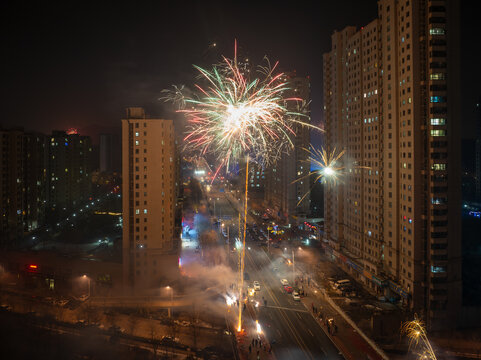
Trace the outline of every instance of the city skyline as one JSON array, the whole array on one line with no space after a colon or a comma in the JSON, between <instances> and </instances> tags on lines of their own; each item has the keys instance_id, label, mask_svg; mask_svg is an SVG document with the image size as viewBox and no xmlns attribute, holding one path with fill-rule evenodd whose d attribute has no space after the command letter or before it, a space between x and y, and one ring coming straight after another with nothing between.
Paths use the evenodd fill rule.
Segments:
<instances>
[{"instance_id":1,"label":"city skyline","mask_svg":"<svg viewBox=\"0 0 481 360\"><path fill-rule=\"evenodd\" d=\"M478 64L481 50L476 41L481 35L471 3L454 0L340 0L336 2L232 2L187 0L182 2L2 4L2 33L7 55L3 57L1 95L4 103L0 131L0 359L147 359L296 360L300 359L375 360L479 358L481 313L481 68Z\"/></svg>"}]
</instances>

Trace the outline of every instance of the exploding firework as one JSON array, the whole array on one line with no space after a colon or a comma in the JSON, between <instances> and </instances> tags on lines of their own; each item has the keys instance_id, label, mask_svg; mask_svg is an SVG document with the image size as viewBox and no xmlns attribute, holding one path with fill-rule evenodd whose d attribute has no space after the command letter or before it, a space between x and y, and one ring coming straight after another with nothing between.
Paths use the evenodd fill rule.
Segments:
<instances>
[{"instance_id":1,"label":"exploding firework","mask_svg":"<svg viewBox=\"0 0 481 360\"><path fill-rule=\"evenodd\" d=\"M419 359L437 360L436 356L427 336L425 329L424 323L415 315L414 320L410 321L404 323L402 327L402 333L405 333L409 340L409 345L412 350L417 354Z\"/></svg>"},{"instance_id":2,"label":"exploding firework","mask_svg":"<svg viewBox=\"0 0 481 360\"><path fill-rule=\"evenodd\" d=\"M295 182L305 179L313 175L315 178L313 184L310 189L299 201L297 205L301 203L310 192L312 188L317 182L329 179L330 181L337 182L342 174L344 167L341 162L341 160L346 150L338 151L334 148L331 152L326 151L323 147L319 149L311 147L311 149L302 149L310 154L306 162L313 170L306 175L295 180Z\"/></svg>"},{"instance_id":3,"label":"exploding firework","mask_svg":"<svg viewBox=\"0 0 481 360\"><path fill-rule=\"evenodd\" d=\"M201 155L212 154L216 157L220 165L228 167L247 155L253 161L266 166L276 161L281 154L293 148L292 138L296 135L295 126L305 126L316 128L308 123L308 116L300 112L288 111L289 103L302 104L303 99L285 96L289 89L287 78L283 73L276 73L277 62L273 67L266 58L266 65L258 67L256 71L251 71L246 64L238 64L236 50L234 59L223 58L223 62L208 70L194 65L199 74L199 84L195 84L195 92L187 94L184 87L174 87L174 91L164 92L163 100L169 100L179 107L178 112L184 113L188 121L187 134L184 139L187 148Z\"/></svg>"}]
</instances>

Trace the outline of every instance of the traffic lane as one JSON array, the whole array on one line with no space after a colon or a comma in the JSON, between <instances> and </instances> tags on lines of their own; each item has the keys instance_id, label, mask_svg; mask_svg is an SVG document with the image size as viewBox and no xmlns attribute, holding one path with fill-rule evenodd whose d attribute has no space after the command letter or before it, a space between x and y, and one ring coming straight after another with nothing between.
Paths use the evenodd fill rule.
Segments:
<instances>
[{"instance_id":1,"label":"traffic lane","mask_svg":"<svg viewBox=\"0 0 481 360\"><path fill-rule=\"evenodd\" d=\"M267 307L269 308L263 310L271 309L269 320L264 317L260 318L262 326L265 320L269 324L274 324L265 328L270 329L276 329L278 332L272 332L268 331L267 334L269 341L281 339L281 345L274 344L276 349L278 347L282 348L282 356L286 359L313 359L313 358L303 341L297 333L295 328L289 322L288 318L279 303L276 295L272 293L267 285L271 280L266 279L257 269L250 255L251 254L246 254L246 265L257 279L263 283L260 294L255 296L259 296L262 294L267 300L269 304L273 304ZM278 356L277 351L273 350L277 358ZM259 312L263 309L260 307ZM258 313L258 317L262 315ZM269 307L274 306L274 308Z\"/></svg>"},{"instance_id":2,"label":"traffic lane","mask_svg":"<svg viewBox=\"0 0 481 360\"><path fill-rule=\"evenodd\" d=\"M295 312L287 313L291 321L298 330L300 334L311 351L315 356L315 358L338 359L343 359L338 350L309 312Z\"/></svg>"},{"instance_id":3,"label":"traffic lane","mask_svg":"<svg viewBox=\"0 0 481 360\"><path fill-rule=\"evenodd\" d=\"M294 301L291 295L286 293L280 283L280 279L276 279L276 276L268 277L261 275L265 284L273 284L270 288L277 301L281 306L291 310L281 310L289 320L291 327L292 325L312 353L315 358L323 358L342 359L337 349L316 321L300 302ZM264 256L257 254L254 258L265 265L268 260L264 252Z\"/></svg>"},{"instance_id":4,"label":"traffic lane","mask_svg":"<svg viewBox=\"0 0 481 360\"><path fill-rule=\"evenodd\" d=\"M280 283L281 278L276 275L271 274L273 270L268 259L266 258L265 253L263 256L263 250L256 250L253 248L247 253L250 257L249 260L253 261L258 270L261 275L265 277L264 282L268 284L270 289L276 297L281 307L287 307L302 308L302 305L298 302L294 301L291 294L289 294L285 291L284 286Z\"/></svg>"}]
</instances>

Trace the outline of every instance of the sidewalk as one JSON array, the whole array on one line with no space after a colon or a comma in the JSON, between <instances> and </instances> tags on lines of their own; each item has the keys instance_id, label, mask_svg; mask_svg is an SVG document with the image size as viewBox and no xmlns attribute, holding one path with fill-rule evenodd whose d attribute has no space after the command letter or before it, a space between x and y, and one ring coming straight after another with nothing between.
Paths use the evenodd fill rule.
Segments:
<instances>
[{"instance_id":1,"label":"sidewalk","mask_svg":"<svg viewBox=\"0 0 481 360\"><path fill-rule=\"evenodd\" d=\"M306 281L299 285L303 286L307 296L304 296L301 300L305 307L318 322L325 333L333 342L346 359L367 360L365 359L378 360L389 359L387 355L370 339L360 334L361 330L357 326L334 302L323 290L321 286L311 277L309 287ZM304 268L296 264L296 269L297 273L307 279L308 275ZM331 320L328 328L326 319ZM337 332L333 331L336 324ZM322 314L322 320L319 318Z\"/></svg>"},{"instance_id":2,"label":"sidewalk","mask_svg":"<svg viewBox=\"0 0 481 360\"><path fill-rule=\"evenodd\" d=\"M330 338L346 359L365 359L380 360L385 359L375 351L359 334L328 302L317 286L311 284L306 291L308 296L302 298L302 302L321 326L326 335Z\"/></svg>"}]
</instances>

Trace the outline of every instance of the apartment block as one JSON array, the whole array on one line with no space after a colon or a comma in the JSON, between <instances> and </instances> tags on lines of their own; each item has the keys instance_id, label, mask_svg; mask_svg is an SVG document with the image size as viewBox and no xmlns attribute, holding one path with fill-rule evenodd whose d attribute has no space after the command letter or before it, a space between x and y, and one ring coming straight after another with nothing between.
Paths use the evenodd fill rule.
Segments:
<instances>
[{"instance_id":1,"label":"apartment block","mask_svg":"<svg viewBox=\"0 0 481 360\"><path fill-rule=\"evenodd\" d=\"M92 145L90 137L63 131L53 131L48 142L49 151L48 166L48 206L51 214L60 214L71 211L83 203L87 202L91 196L92 184L91 179L92 163Z\"/></svg>"},{"instance_id":2,"label":"apartment block","mask_svg":"<svg viewBox=\"0 0 481 360\"><path fill-rule=\"evenodd\" d=\"M310 170L308 149L310 145L310 128L296 123L293 129L295 136L290 137L294 147L288 152L282 154L276 163L264 170L266 179L265 184L265 201L274 216L285 221L291 221L295 217L304 217L310 212L309 179L308 175ZM301 121L310 123L309 113L310 91L309 78L299 77L294 73L286 74L285 80L289 83L289 92L283 96L301 99L297 102L291 101L287 104L289 112L303 114L295 116ZM298 203L305 194L307 194L302 202Z\"/></svg>"},{"instance_id":3,"label":"apartment block","mask_svg":"<svg viewBox=\"0 0 481 360\"><path fill-rule=\"evenodd\" d=\"M177 160L174 125L173 121L147 116L143 108L132 107L127 109L126 119L122 119L122 180L123 202L123 254L124 284L133 289L145 289L159 287L162 281L175 275L178 270L178 260L179 231L176 217L179 215L177 200L179 193L179 164Z\"/></svg>"},{"instance_id":4,"label":"apartment block","mask_svg":"<svg viewBox=\"0 0 481 360\"><path fill-rule=\"evenodd\" d=\"M326 250L372 291L382 294L400 297L407 308L422 314L432 330L455 325L456 312L461 306L460 148L459 139L459 39L458 24L459 14L456 1L382 0L378 2L379 17L360 29L349 27L332 35L332 51L324 55L324 106L327 150L347 151L343 157L344 173L339 183L327 183L325 187Z\"/></svg>"},{"instance_id":5,"label":"apartment block","mask_svg":"<svg viewBox=\"0 0 481 360\"><path fill-rule=\"evenodd\" d=\"M12 129L10 130L0 130L0 246L13 246L15 242L29 232L34 230L43 225L45 219L47 180L46 179L47 153L46 139L45 135L34 133L28 133L21 129Z\"/></svg>"}]
</instances>

